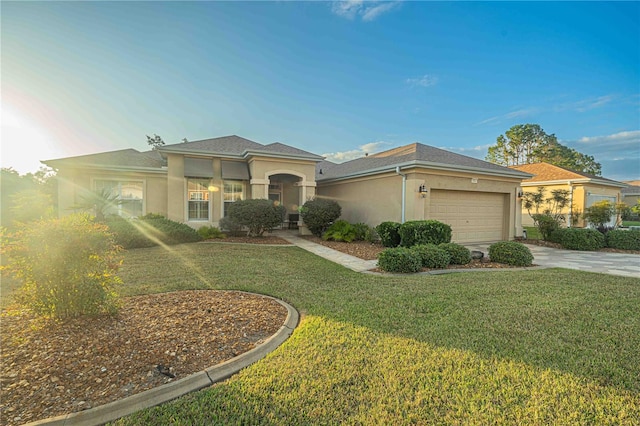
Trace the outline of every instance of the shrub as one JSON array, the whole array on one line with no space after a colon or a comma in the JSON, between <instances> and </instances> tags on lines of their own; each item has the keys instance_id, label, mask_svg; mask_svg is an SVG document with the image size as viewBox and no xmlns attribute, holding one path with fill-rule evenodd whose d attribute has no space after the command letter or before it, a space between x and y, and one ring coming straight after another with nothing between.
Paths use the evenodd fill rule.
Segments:
<instances>
[{"instance_id":1,"label":"shrub","mask_svg":"<svg viewBox=\"0 0 640 426\"><path fill-rule=\"evenodd\" d=\"M410 248L410 250L414 251L421 260L421 265L426 268L441 269L446 268L449 264L451 259L449 254L446 250L442 249L435 245L431 244L417 245Z\"/></svg>"},{"instance_id":2,"label":"shrub","mask_svg":"<svg viewBox=\"0 0 640 426\"><path fill-rule=\"evenodd\" d=\"M531 266L534 257L528 247L520 243L511 241L504 241L493 244L489 247L489 255L492 262L502 263L517 266Z\"/></svg>"},{"instance_id":3,"label":"shrub","mask_svg":"<svg viewBox=\"0 0 640 426\"><path fill-rule=\"evenodd\" d=\"M354 229L356 234L355 241L362 241L373 242L376 237L374 229L368 225L364 223L357 223L352 225Z\"/></svg>"},{"instance_id":4,"label":"shrub","mask_svg":"<svg viewBox=\"0 0 640 426\"><path fill-rule=\"evenodd\" d=\"M604 247L605 245L605 236L600 232L596 230L587 228L569 228L562 231L560 239L560 243L565 249L588 251L594 251Z\"/></svg>"},{"instance_id":5,"label":"shrub","mask_svg":"<svg viewBox=\"0 0 640 426\"><path fill-rule=\"evenodd\" d=\"M606 243L607 247L618 249L629 250L640 250L640 230L611 230L606 235Z\"/></svg>"},{"instance_id":6,"label":"shrub","mask_svg":"<svg viewBox=\"0 0 640 426\"><path fill-rule=\"evenodd\" d=\"M567 228L558 228L550 234L547 241L554 243L561 243L562 239L563 233Z\"/></svg>"},{"instance_id":7,"label":"shrub","mask_svg":"<svg viewBox=\"0 0 640 426\"><path fill-rule=\"evenodd\" d=\"M379 224L375 229L379 236L383 246L392 248L400 245L401 238L399 233L400 223L396 222L387 221Z\"/></svg>"},{"instance_id":8,"label":"shrub","mask_svg":"<svg viewBox=\"0 0 640 426\"><path fill-rule=\"evenodd\" d=\"M222 239L226 237L225 235L219 228L211 226L202 226L197 231L198 235L203 239Z\"/></svg>"},{"instance_id":9,"label":"shrub","mask_svg":"<svg viewBox=\"0 0 640 426\"><path fill-rule=\"evenodd\" d=\"M401 245L404 247L411 247L420 244L436 244L447 243L451 241L451 226L435 220L425 220L423 221L408 221L401 225L398 232L401 238Z\"/></svg>"},{"instance_id":10,"label":"shrub","mask_svg":"<svg viewBox=\"0 0 640 426\"><path fill-rule=\"evenodd\" d=\"M449 253L450 259L450 264L463 265L470 263L472 259L470 251L465 247L461 245L454 243L442 243L437 246Z\"/></svg>"},{"instance_id":11,"label":"shrub","mask_svg":"<svg viewBox=\"0 0 640 426\"><path fill-rule=\"evenodd\" d=\"M419 256L416 252L407 248L399 247L397 248L389 248L380 253L378 259L378 266L383 270L388 272L405 273L414 273L420 271L422 266L421 260Z\"/></svg>"},{"instance_id":12,"label":"shrub","mask_svg":"<svg viewBox=\"0 0 640 426\"><path fill-rule=\"evenodd\" d=\"M606 225L616 213L616 206L607 200L602 200L585 209L583 216L587 222L597 228L601 232L605 233L609 230Z\"/></svg>"},{"instance_id":13,"label":"shrub","mask_svg":"<svg viewBox=\"0 0 640 426\"><path fill-rule=\"evenodd\" d=\"M541 236L544 241L550 241L551 236L556 230L560 229L560 221L556 218L549 214L533 214L532 217Z\"/></svg>"},{"instance_id":14,"label":"shrub","mask_svg":"<svg viewBox=\"0 0 640 426\"><path fill-rule=\"evenodd\" d=\"M344 220L338 220L329 227L322 237L325 240L329 240L345 242L353 242L356 238L356 230L353 225L348 222Z\"/></svg>"},{"instance_id":15,"label":"shrub","mask_svg":"<svg viewBox=\"0 0 640 426\"><path fill-rule=\"evenodd\" d=\"M287 209L283 206L276 206L271 200L265 199L250 199L237 201L229 205L227 212L229 218L238 224L247 228L249 235L258 236L262 236L265 231L269 231L282 224Z\"/></svg>"},{"instance_id":16,"label":"shrub","mask_svg":"<svg viewBox=\"0 0 640 426\"><path fill-rule=\"evenodd\" d=\"M312 234L321 237L322 235L332 223L340 217L341 213L341 207L336 201L320 198L316 198L305 203L301 208L300 213L304 222Z\"/></svg>"},{"instance_id":17,"label":"shrub","mask_svg":"<svg viewBox=\"0 0 640 426\"><path fill-rule=\"evenodd\" d=\"M244 231L242 225L235 220L229 217L225 217L220 219L219 223L220 229L228 235L233 236L246 236L248 231Z\"/></svg>"},{"instance_id":18,"label":"shrub","mask_svg":"<svg viewBox=\"0 0 640 426\"><path fill-rule=\"evenodd\" d=\"M89 314L116 313L118 306L118 298L116 290L121 283L116 273L120 264L119 248L106 225L95 222L94 218L84 214L75 214L61 218L33 222L30 227L8 237L7 245L3 244L3 249L9 254L7 268L23 285L18 294L17 301L31 309L38 314L59 318L63 318Z\"/></svg>"},{"instance_id":19,"label":"shrub","mask_svg":"<svg viewBox=\"0 0 640 426\"><path fill-rule=\"evenodd\" d=\"M200 241L202 239L195 230L188 225L171 220L158 215L152 215L143 217L139 219L132 219L128 220L119 218L107 221L107 224L110 230L114 235L117 243L126 249L148 247L154 246L160 244L165 244L170 245Z\"/></svg>"}]
</instances>

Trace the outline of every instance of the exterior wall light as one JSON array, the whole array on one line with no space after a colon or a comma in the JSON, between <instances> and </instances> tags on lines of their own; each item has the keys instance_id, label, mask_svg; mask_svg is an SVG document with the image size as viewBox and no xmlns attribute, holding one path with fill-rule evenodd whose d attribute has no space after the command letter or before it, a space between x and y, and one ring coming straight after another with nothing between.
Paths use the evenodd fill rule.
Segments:
<instances>
[{"instance_id":1,"label":"exterior wall light","mask_svg":"<svg viewBox=\"0 0 640 426\"><path fill-rule=\"evenodd\" d=\"M422 198L425 198L427 193L428 193L427 187L424 184L419 186L419 191L418 191Z\"/></svg>"},{"instance_id":2,"label":"exterior wall light","mask_svg":"<svg viewBox=\"0 0 640 426\"><path fill-rule=\"evenodd\" d=\"M517 194L517 198L520 199L523 197L523 192L522 190L518 190Z\"/></svg>"}]
</instances>

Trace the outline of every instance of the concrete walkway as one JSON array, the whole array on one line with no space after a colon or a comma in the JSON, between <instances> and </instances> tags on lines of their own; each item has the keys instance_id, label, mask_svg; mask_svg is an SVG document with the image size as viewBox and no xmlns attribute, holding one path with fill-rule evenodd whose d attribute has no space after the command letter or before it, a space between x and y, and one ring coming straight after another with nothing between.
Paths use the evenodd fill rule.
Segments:
<instances>
[{"instance_id":1,"label":"concrete walkway","mask_svg":"<svg viewBox=\"0 0 640 426\"><path fill-rule=\"evenodd\" d=\"M533 245L527 245L534 256L534 264L548 268L555 267L622 276L640 278L640 255L599 252L591 252L563 250ZM283 231L276 231L274 234L301 248L333 262L337 263L357 272L363 272L377 267L377 260L364 260L312 242L299 236L293 232ZM479 250L487 256L490 243L466 245L470 250ZM460 271L469 272L469 268ZM488 269L478 269L484 271Z\"/></svg>"}]
</instances>

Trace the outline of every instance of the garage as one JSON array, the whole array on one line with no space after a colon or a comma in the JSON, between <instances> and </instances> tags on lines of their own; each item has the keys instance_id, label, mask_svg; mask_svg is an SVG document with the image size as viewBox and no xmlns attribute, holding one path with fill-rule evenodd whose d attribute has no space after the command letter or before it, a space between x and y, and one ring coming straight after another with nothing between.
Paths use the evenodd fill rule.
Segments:
<instances>
[{"instance_id":1,"label":"garage","mask_svg":"<svg viewBox=\"0 0 640 426\"><path fill-rule=\"evenodd\" d=\"M458 243L466 243L495 241L505 239L505 204L506 194L498 193L440 190L433 189L430 195L430 207L427 219L433 219L449 224L452 228L452 241Z\"/></svg>"}]
</instances>

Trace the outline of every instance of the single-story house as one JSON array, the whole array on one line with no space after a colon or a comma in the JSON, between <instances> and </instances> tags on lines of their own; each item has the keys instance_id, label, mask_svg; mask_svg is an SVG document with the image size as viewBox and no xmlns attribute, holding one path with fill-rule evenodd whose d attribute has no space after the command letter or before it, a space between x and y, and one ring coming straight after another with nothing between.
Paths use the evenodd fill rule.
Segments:
<instances>
[{"instance_id":1,"label":"single-story house","mask_svg":"<svg viewBox=\"0 0 640 426\"><path fill-rule=\"evenodd\" d=\"M552 190L567 190L569 194L569 206L563 210L567 226L584 227L586 223L581 216L585 209L600 201L606 200L614 204L621 201L621 188L626 187L623 183L586 173L574 171L547 163L537 163L511 166L512 169L531 174L533 177L524 180L521 185L524 192L536 192L538 187L544 187L546 196L550 198ZM533 220L523 206L522 217L522 225L527 226L533 226ZM577 222L572 223L572 216L578 217ZM613 227L615 219L612 219Z\"/></svg>"},{"instance_id":2,"label":"single-story house","mask_svg":"<svg viewBox=\"0 0 640 426\"><path fill-rule=\"evenodd\" d=\"M339 164L326 161L321 156L281 143L264 145L238 136L226 136L217 138L161 146L154 150L143 152L131 149L42 161L58 171L59 214L70 213L83 195L92 190L107 189L124 201L114 212L126 216L138 216L150 213L157 213L196 228L205 225L217 226L229 203L242 199L259 198L270 199L285 206L290 215L298 214L298 207L313 197L324 197L336 200L342 207L342 218L351 222L363 222L373 226L383 221L399 221L434 219L450 224L453 230L453 241L465 243L509 239L521 235L521 211L517 198L522 179L531 178L530 174L421 144L416 143ZM301 222L301 233L306 230Z\"/></svg>"},{"instance_id":3,"label":"single-story house","mask_svg":"<svg viewBox=\"0 0 640 426\"><path fill-rule=\"evenodd\" d=\"M629 186L621 189L622 202L626 204L627 206L632 207L636 205L640 202L640 185L629 184Z\"/></svg>"}]
</instances>

